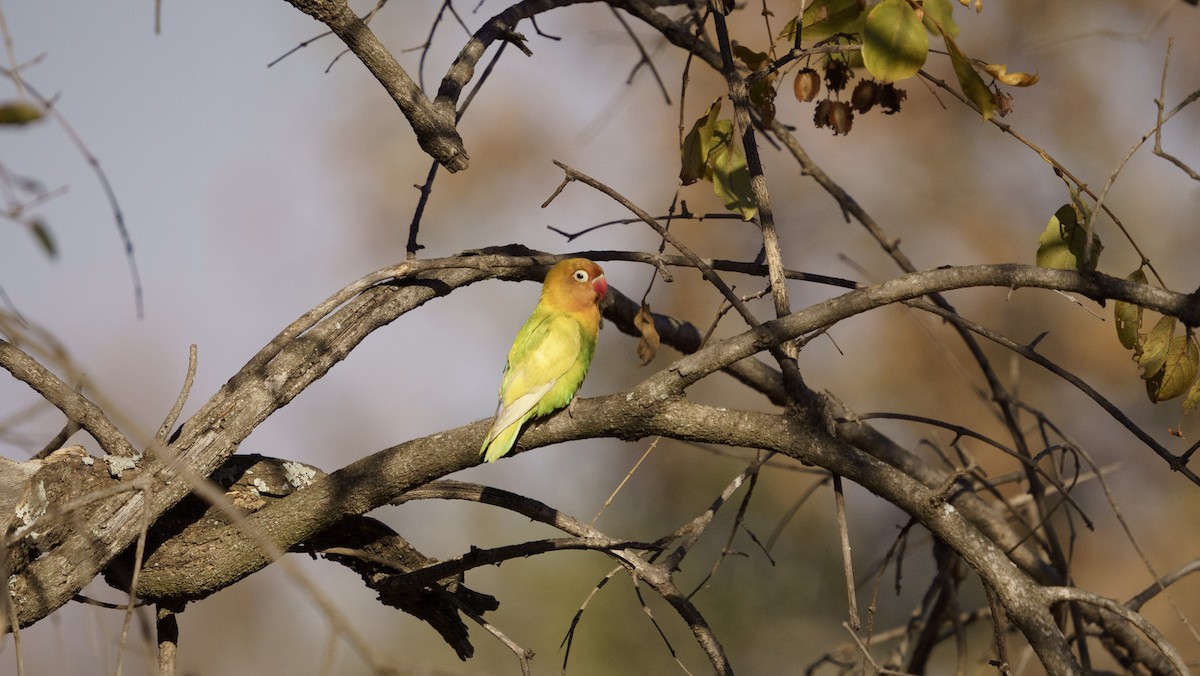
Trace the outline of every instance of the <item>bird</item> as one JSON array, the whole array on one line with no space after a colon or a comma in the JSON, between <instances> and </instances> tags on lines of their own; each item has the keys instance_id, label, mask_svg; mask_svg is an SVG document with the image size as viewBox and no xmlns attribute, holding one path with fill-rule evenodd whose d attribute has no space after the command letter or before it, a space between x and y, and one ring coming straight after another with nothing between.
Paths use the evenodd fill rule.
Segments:
<instances>
[{"instance_id":1,"label":"bird","mask_svg":"<svg viewBox=\"0 0 1200 676\"><path fill-rule=\"evenodd\" d=\"M547 272L537 306L519 331L509 352L499 392L499 400L494 420L480 450L484 462L493 462L510 451L524 424L530 419L545 416L570 404L585 378L595 350L601 318L600 304L607 294L607 281L601 266L585 258L570 258L557 263Z\"/></svg>"}]
</instances>

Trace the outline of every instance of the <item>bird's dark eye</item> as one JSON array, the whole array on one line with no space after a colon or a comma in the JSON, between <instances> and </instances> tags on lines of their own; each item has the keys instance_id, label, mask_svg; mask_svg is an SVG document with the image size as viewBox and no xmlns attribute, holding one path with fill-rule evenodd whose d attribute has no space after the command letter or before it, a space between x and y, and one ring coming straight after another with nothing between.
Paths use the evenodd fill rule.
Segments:
<instances>
[{"instance_id":1,"label":"bird's dark eye","mask_svg":"<svg viewBox=\"0 0 1200 676\"><path fill-rule=\"evenodd\" d=\"M576 270L573 276L575 280L580 282L584 282L588 281L588 275L586 271L582 270Z\"/></svg>"}]
</instances>

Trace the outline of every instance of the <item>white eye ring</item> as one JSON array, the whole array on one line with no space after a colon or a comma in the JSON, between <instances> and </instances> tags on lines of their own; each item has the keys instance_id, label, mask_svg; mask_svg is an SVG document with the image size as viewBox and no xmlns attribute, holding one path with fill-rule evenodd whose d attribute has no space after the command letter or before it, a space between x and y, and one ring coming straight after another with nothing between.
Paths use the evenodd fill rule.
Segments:
<instances>
[{"instance_id":1,"label":"white eye ring","mask_svg":"<svg viewBox=\"0 0 1200 676\"><path fill-rule=\"evenodd\" d=\"M580 282L584 282L588 281L588 275L586 271L581 269L575 271L573 275L574 279Z\"/></svg>"}]
</instances>

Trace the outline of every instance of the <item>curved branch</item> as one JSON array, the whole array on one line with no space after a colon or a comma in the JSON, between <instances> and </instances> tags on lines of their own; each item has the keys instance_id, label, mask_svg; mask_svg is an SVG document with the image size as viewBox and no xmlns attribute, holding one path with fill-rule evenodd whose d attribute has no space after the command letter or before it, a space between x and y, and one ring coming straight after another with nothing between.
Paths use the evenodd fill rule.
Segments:
<instances>
[{"instance_id":1,"label":"curved branch","mask_svg":"<svg viewBox=\"0 0 1200 676\"><path fill-rule=\"evenodd\" d=\"M1195 559L1164 575L1138 594L1125 603L1126 607L1136 612L1145 604L1167 588L1190 574L1200 572L1200 559Z\"/></svg>"},{"instance_id":2,"label":"curved branch","mask_svg":"<svg viewBox=\"0 0 1200 676\"><path fill-rule=\"evenodd\" d=\"M189 475L206 476L223 463L256 426L327 372L370 333L407 312L458 287L489 278L520 279L545 273L528 257L478 256L455 260L457 266L370 288L305 332L281 346L268 345L269 358L254 361L237 374L176 432L167 452L148 452L139 462L139 478L146 489L130 493L118 491L96 502L83 523L9 580L18 620L22 627L37 621L67 602L138 535L144 513L155 519L193 489ZM492 267L502 261L509 267Z\"/></svg>"},{"instance_id":3,"label":"curved branch","mask_svg":"<svg viewBox=\"0 0 1200 676\"><path fill-rule=\"evenodd\" d=\"M1181 675L1190 673L1189 667L1185 659L1178 652L1154 626L1138 613L1114 600L1071 587L1049 587L1042 590L1051 602L1071 602L1091 605L1116 615L1138 628L1162 653L1170 661L1171 665Z\"/></svg>"},{"instance_id":4,"label":"curved branch","mask_svg":"<svg viewBox=\"0 0 1200 676\"><path fill-rule=\"evenodd\" d=\"M324 24L344 42L376 78L396 103L410 123L422 149L452 173L467 168L469 159L456 127L455 112L452 106L448 111L431 102L370 29L354 12L344 0L287 0L292 6Z\"/></svg>"},{"instance_id":5,"label":"curved branch","mask_svg":"<svg viewBox=\"0 0 1200 676\"><path fill-rule=\"evenodd\" d=\"M445 578L459 575L469 570L487 565L496 565L511 559L528 557L552 551L587 550L606 552L628 549L643 550L656 548L653 544L605 537L571 537L538 540L486 549L472 548L468 553L413 571L393 576L388 584L400 587L420 587L427 586Z\"/></svg>"},{"instance_id":6,"label":"curved branch","mask_svg":"<svg viewBox=\"0 0 1200 676\"><path fill-rule=\"evenodd\" d=\"M591 2L604 2L615 8L624 9L634 16L644 21L663 34L673 43L686 49L692 46L694 38L678 24L655 10L650 4L639 0L522 0L495 15L479 28L463 47L443 78L434 105L441 111L452 115L463 90L474 75L474 70L487 48L497 40L523 41L524 37L514 31L518 23L554 9ZM687 0L658 0L654 5L660 6L689 4Z\"/></svg>"},{"instance_id":7,"label":"curved branch","mask_svg":"<svg viewBox=\"0 0 1200 676\"><path fill-rule=\"evenodd\" d=\"M521 438L515 453L573 439L607 436L629 439L658 435L693 441L770 449L832 470L866 487L913 515L959 552L997 592L1014 620L1053 673L1070 673L1076 665L1040 591L1040 585L1013 565L1005 552L932 490L898 469L832 438L820 428L791 417L716 409L670 396L671 385L660 382L671 377L668 370L623 394L577 402L573 415L556 415L530 427ZM249 521L272 539L303 538L345 513L361 513L392 501L394 497L439 477L479 463L478 440L486 432L487 419L466 426L411 441L364 458L248 517ZM214 580L214 573L227 581L231 566L241 569L265 566L268 560L232 526L213 529L193 550L193 567L172 572L201 586ZM639 570L639 578L661 587L671 583L665 574ZM153 598L153 590L144 587L138 592ZM155 569L152 555L145 570ZM674 606L685 601L666 597Z\"/></svg>"},{"instance_id":8,"label":"curved branch","mask_svg":"<svg viewBox=\"0 0 1200 676\"><path fill-rule=\"evenodd\" d=\"M1200 326L1200 297L1173 292L1096 273L1087 274L1016 264L995 264L941 268L908 274L876 285L861 288L799 311L787 317L771 321L682 359L670 367L681 374L680 387L686 387L725 365L750 356L769 347L831 325L869 310L939 292L971 287L990 286L1018 289L1023 287L1053 289L1078 293L1089 297L1122 300L1179 318L1187 326Z\"/></svg>"},{"instance_id":9,"label":"curved branch","mask_svg":"<svg viewBox=\"0 0 1200 676\"><path fill-rule=\"evenodd\" d=\"M172 468L172 462L183 463L197 474L207 475L220 465L255 427L323 375L373 331L433 299L482 279L536 279L556 257L483 255L448 259L408 278L370 287L262 360L238 373L183 426L171 444L171 460L153 454L143 461L142 477L150 489L106 498L89 515L86 527L73 530L61 543L18 573L12 583L19 621L26 625L50 613L91 580L103 565L132 542L139 529L144 499L154 518L192 489ZM987 265L920 272L845 294L708 347L673 364L624 395L581 403L569 425L561 415L531 426L521 439L521 450L570 439L603 436L633 439L652 434L699 441L760 447L753 424L725 421L732 427L716 429L702 416L693 420L695 409L673 409L670 403L691 384L713 372L783 342L874 308L940 291L982 285L1054 288L1137 303L1197 324L1196 298L1097 274L1089 275L1017 265ZM407 442L350 465L311 486L248 518L283 551L326 527L343 514L363 514L415 486L478 463L478 445L487 420L444 433ZM271 559L232 528L196 549L195 589L213 591L267 565ZM785 452L834 470L825 457L809 457L794 445L850 447L822 429L821 424L863 447L885 446L887 440L860 423L833 423L830 415L827 424L814 420L807 429L797 429ZM890 473L901 467L926 481L934 477L913 458L897 457ZM876 490L875 479L837 469L839 473ZM977 511L981 523L988 521L986 508ZM649 416L658 425L638 425Z\"/></svg>"},{"instance_id":10,"label":"curved branch","mask_svg":"<svg viewBox=\"0 0 1200 676\"><path fill-rule=\"evenodd\" d=\"M466 43L443 77L437 96L432 102L368 27L343 0L286 0L293 7L321 22L340 38L376 78L400 108L412 127L422 149L451 172L466 169L470 160L456 126L456 108L463 91L474 75L476 66L488 47L499 39L514 42L528 53L522 42L524 38L514 30L520 21L557 8L588 2L606 1L612 7L624 9L661 32L674 43L692 50L695 40L682 27L641 0L521 0L485 22ZM653 5L685 4L686 0L661 0ZM705 57L712 57L702 49L697 49Z\"/></svg>"}]
</instances>

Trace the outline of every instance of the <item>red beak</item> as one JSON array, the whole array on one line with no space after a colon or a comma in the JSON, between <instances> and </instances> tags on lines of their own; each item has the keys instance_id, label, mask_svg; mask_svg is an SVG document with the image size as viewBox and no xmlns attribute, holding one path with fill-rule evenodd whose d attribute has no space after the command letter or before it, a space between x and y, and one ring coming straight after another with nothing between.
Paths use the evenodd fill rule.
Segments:
<instances>
[{"instance_id":1,"label":"red beak","mask_svg":"<svg viewBox=\"0 0 1200 676\"><path fill-rule=\"evenodd\" d=\"M603 299L607 293L608 285L603 273L594 279L591 284L599 299Z\"/></svg>"}]
</instances>

